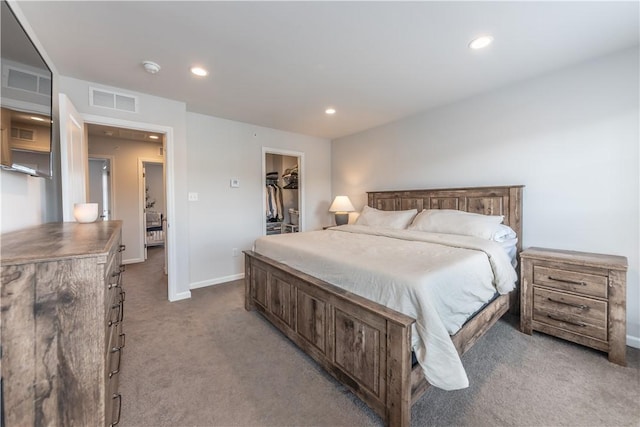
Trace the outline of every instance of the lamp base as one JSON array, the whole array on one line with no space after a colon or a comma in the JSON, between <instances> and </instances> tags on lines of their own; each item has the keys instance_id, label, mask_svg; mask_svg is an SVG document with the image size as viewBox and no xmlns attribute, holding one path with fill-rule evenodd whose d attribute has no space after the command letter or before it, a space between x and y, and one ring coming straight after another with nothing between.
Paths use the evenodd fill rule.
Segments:
<instances>
[{"instance_id":1,"label":"lamp base","mask_svg":"<svg viewBox=\"0 0 640 427\"><path fill-rule=\"evenodd\" d=\"M335 213L335 221L337 226L344 225L348 224L349 216L349 214L347 213Z\"/></svg>"}]
</instances>

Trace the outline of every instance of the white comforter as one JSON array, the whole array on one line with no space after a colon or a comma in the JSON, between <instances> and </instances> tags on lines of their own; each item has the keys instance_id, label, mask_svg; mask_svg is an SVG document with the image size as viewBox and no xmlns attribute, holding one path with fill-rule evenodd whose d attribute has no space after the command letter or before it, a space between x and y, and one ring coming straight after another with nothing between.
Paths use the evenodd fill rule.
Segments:
<instances>
[{"instance_id":1,"label":"white comforter","mask_svg":"<svg viewBox=\"0 0 640 427\"><path fill-rule=\"evenodd\" d=\"M468 318L492 298L496 291L504 295L514 289L517 275L503 249L494 242L474 237L430 233L406 230L393 230L366 226L346 225L322 231L265 236L255 241L255 251L313 276L417 319L412 332L412 347L429 383L446 390L453 390L468 387L468 380L458 354L450 338Z\"/></svg>"}]
</instances>

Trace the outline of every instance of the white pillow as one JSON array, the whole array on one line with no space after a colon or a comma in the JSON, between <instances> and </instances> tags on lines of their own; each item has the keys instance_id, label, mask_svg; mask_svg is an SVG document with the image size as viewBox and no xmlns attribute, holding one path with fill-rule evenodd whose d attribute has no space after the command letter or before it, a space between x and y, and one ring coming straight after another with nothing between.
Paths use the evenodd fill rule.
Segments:
<instances>
[{"instance_id":1,"label":"white pillow","mask_svg":"<svg viewBox=\"0 0 640 427\"><path fill-rule=\"evenodd\" d=\"M406 229L408 225L412 222L417 213L417 209L406 210L402 211L385 211L372 208L368 206L365 206L354 224L360 225L375 226L396 229Z\"/></svg>"},{"instance_id":2,"label":"white pillow","mask_svg":"<svg viewBox=\"0 0 640 427\"><path fill-rule=\"evenodd\" d=\"M492 235L492 240L501 243L510 241L515 239L517 242L517 235L515 231L507 225L503 224L499 224L493 236Z\"/></svg>"},{"instance_id":3,"label":"white pillow","mask_svg":"<svg viewBox=\"0 0 640 427\"><path fill-rule=\"evenodd\" d=\"M504 227L510 228L506 226L500 227L504 216L493 216L478 214L455 210L442 209L428 210L425 209L417 215L412 223L408 228L411 230L463 235L474 236L492 240L497 236L503 239L510 234Z\"/></svg>"}]
</instances>

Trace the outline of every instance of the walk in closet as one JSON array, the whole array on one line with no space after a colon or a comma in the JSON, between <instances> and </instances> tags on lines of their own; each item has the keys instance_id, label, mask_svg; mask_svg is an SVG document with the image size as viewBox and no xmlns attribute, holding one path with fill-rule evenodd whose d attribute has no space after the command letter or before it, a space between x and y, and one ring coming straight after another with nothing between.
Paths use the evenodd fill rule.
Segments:
<instances>
[{"instance_id":1,"label":"walk in closet","mask_svg":"<svg viewBox=\"0 0 640 427\"><path fill-rule=\"evenodd\" d=\"M280 154L265 153L265 168L266 174L265 179L266 235L300 231L299 191L300 175L298 157Z\"/></svg>"}]
</instances>

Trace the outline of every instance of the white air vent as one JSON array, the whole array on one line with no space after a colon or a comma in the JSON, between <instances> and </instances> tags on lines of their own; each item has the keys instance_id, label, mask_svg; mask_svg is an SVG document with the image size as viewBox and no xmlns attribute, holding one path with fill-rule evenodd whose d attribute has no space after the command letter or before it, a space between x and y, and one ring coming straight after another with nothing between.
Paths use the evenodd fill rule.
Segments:
<instances>
[{"instance_id":1,"label":"white air vent","mask_svg":"<svg viewBox=\"0 0 640 427\"><path fill-rule=\"evenodd\" d=\"M21 90L44 96L49 97L51 92L51 78L28 71L9 66L6 66L3 78L3 85L8 88Z\"/></svg>"},{"instance_id":2,"label":"white air vent","mask_svg":"<svg viewBox=\"0 0 640 427\"><path fill-rule=\"evenodd\" d=\"M90 97L90 105L95 106L123 111L136 113L138 110L138 100L136 96L113 92L101 89L91 87L89 95Z\"/></svg>"},{"instance_id":3,"label":"white air vent","mask_svg":"<svg viewBox=\"0 0 640 427\"><path fill-rule=\"evenodd\" d=\"M11 138L32 142L36 141L35 131L33 129L29 129L16 127L11 127Z\"/></svg>"}]
</instances>

